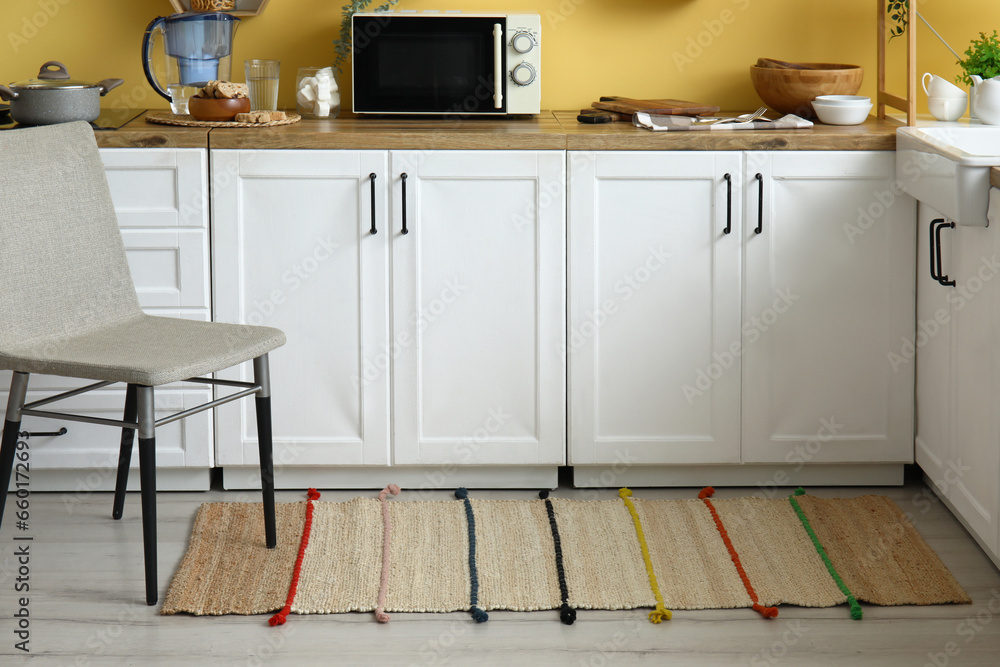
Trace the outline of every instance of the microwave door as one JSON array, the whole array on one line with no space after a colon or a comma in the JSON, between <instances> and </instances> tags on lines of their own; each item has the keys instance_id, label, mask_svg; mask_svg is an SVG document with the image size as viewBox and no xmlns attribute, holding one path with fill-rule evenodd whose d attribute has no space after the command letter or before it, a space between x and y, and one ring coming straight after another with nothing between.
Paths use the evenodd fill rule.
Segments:
<instances>
[{"instance_id":1,"label":"microwave door","mask_svg":"<svg viewBox=\"0 0 1000 667\"><path fill-rule=\"evenodd\" d=\"M354 66L354 111L361 113L497 114L506 112L506 101L503 95L503 73L505 69L505 51L503 41L506 20L494 17L395 17L371 19L381 24L367 32L362 19L356 16Z\"/></svg>"}]
</instances>

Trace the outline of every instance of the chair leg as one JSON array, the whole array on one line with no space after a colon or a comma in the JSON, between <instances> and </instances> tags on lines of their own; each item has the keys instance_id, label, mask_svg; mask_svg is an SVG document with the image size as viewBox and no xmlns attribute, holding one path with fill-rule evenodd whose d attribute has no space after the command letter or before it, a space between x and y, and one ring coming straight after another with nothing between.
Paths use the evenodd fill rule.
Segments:
<instances>
[{"instance_id":1,"label":"chair leg","mask_svg":"<svg viewBox=\"0 0 1000 667\"><path fill-rule=\"evenodd\" d=\"M260 469L262 484L262 498L266 543L267 548L274 548L277 542L276 529L274 487L273 452L270 398L268 355L264 354L254 360L254 382L263 388L255 397L255 407L259 448Z\"/></svg>"},{"instance_id":2,"label":"chair leg","mask_svg":"<svg viewBox=\"0 0 1000 667\"><path fill-rule=\"evenodd\" d=\"M146 603L153 606L158 600L157 579L157 542L156 497L155 442L155 420L153 406L154 392L152 387L140 386L137 389L137 406L139 429L138 449L139 453L144 556L146 591Z\"/></svg>"},{"instance_id":3,"label":"chair leg","mask_svg":"<svg viewBox=\"0 0 1000 667\"><path fill-rule=\"evenodd\" d=\"M113 508L113 520L121 519L123 512L134 439L135 430L130 428L122 428L119 457ZM138 413L137 402L137 386L129 383L126 393L123 421L132 423L136 422Z\"/></svg>"},{"instance_id":4,"label":"chair leg","mask_svg":"<svg viewBox=\"0 0 1000 667\"><path fill-rule=\"evenodd\" d=\"M29 374L15 372L12 379L2 437L0 441L0 527L2 522L5 506L15 455L21 420L21 412L26 394Z\"/></svg>"}]
</instances>

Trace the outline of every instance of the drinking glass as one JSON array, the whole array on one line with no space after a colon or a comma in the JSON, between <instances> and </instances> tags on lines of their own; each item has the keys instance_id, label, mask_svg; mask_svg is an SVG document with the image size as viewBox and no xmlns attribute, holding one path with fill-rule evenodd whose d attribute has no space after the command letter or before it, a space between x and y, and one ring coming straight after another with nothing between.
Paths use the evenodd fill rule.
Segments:
<instances>
[{"instance_id":1,"label":"drinking glass","mask_svg":"<svg viewBox=\"0 0 1000 667\"><path fill-rule=\"evenodd\" d=\"M269 111L276 111L278 94L279 82L280 60L253 59L247 59L245 63L245 75L248 86L252 110Z\"/></svg>"},{"instance_id":2,"label":"drinking glass","mask_svg":"<svg viewBox=\"0 0 1000 667\"><path fill-rule=\"evenodd\" d=\"M170 106L173 113L179 115L183 115L188 113L188 99L199 91L199 87L193 86L186 86L179 84L169 84L167 87L170 98Z\"/></svg>"}]
</instances>

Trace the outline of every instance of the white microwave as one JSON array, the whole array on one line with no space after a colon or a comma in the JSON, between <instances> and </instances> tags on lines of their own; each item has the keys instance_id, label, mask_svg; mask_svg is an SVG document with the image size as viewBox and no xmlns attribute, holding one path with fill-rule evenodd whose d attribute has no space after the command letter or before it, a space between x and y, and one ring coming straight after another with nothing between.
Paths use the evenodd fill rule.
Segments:
<instances>
[{"instance_id":1,"label":"white microwave","mask_svg":"<svg viewBox=\"0 0 1000 667\"><path fill-rule=\"evenodd\" d=\"M537 14L476 14L394 11L354 14L352 18L352 63L353 111L360 114L423 114L473 116L497 116L540 113L541 17Z\"/></svg>"}]
</instances>

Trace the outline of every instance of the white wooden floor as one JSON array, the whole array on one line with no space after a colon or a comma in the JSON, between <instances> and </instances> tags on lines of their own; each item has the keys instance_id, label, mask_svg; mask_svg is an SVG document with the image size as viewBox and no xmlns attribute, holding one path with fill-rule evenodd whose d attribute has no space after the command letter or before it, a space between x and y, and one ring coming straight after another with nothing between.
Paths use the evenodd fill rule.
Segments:
<instances>
[{"instance_id":1,"label":"white wooden floor","mask_svg":"<svg viewBox=\"0 0 1000 667\"><path fill-rule=\"evenodd\" d=\"M1000 573L958 523L922 484L890 488L810 488L815 495L844 496L873 493L886 494L915 516L915 524L974 600L973 606L866 608L863 622L850 621L846 606L824 609L781 607L779 618L766 621L750 610L675 611L673 620L655 626L646 621L646 611L580 611L575 626L563 626L554 612L490 612L490 621L479 626L466 614L395 614L387 626L376 623L371 614L291 616L287 625L275 629L267 625L267 616L165 617L144 604L138 494L130 493L123 521L110 520L111 494L96 493L80 499L56 493L32 495L30 510L30 655L16 649L17 576L14 534L13 496L9 497L0 545L0 665L248 665L460 665L477 666L500 665L820 665L1000 665ZM245 492L161 493L159 496L160 586L161 598L184 551L196 508L203 502L247 500ZM639 497L692 498L697 489L637 489ZM555 492L562 497L614 498L615 490L594 491L565 489ZM531 498L525 491L475 491L477 497ZM750 495L755 489L719 489L717 498ZM324 492L323 500L347 499L358 492ZM301 500L302 493L278 492L278 502ZM430 497L443 499L450 496L442 491Z\"/></svg>"}]
</instances>

